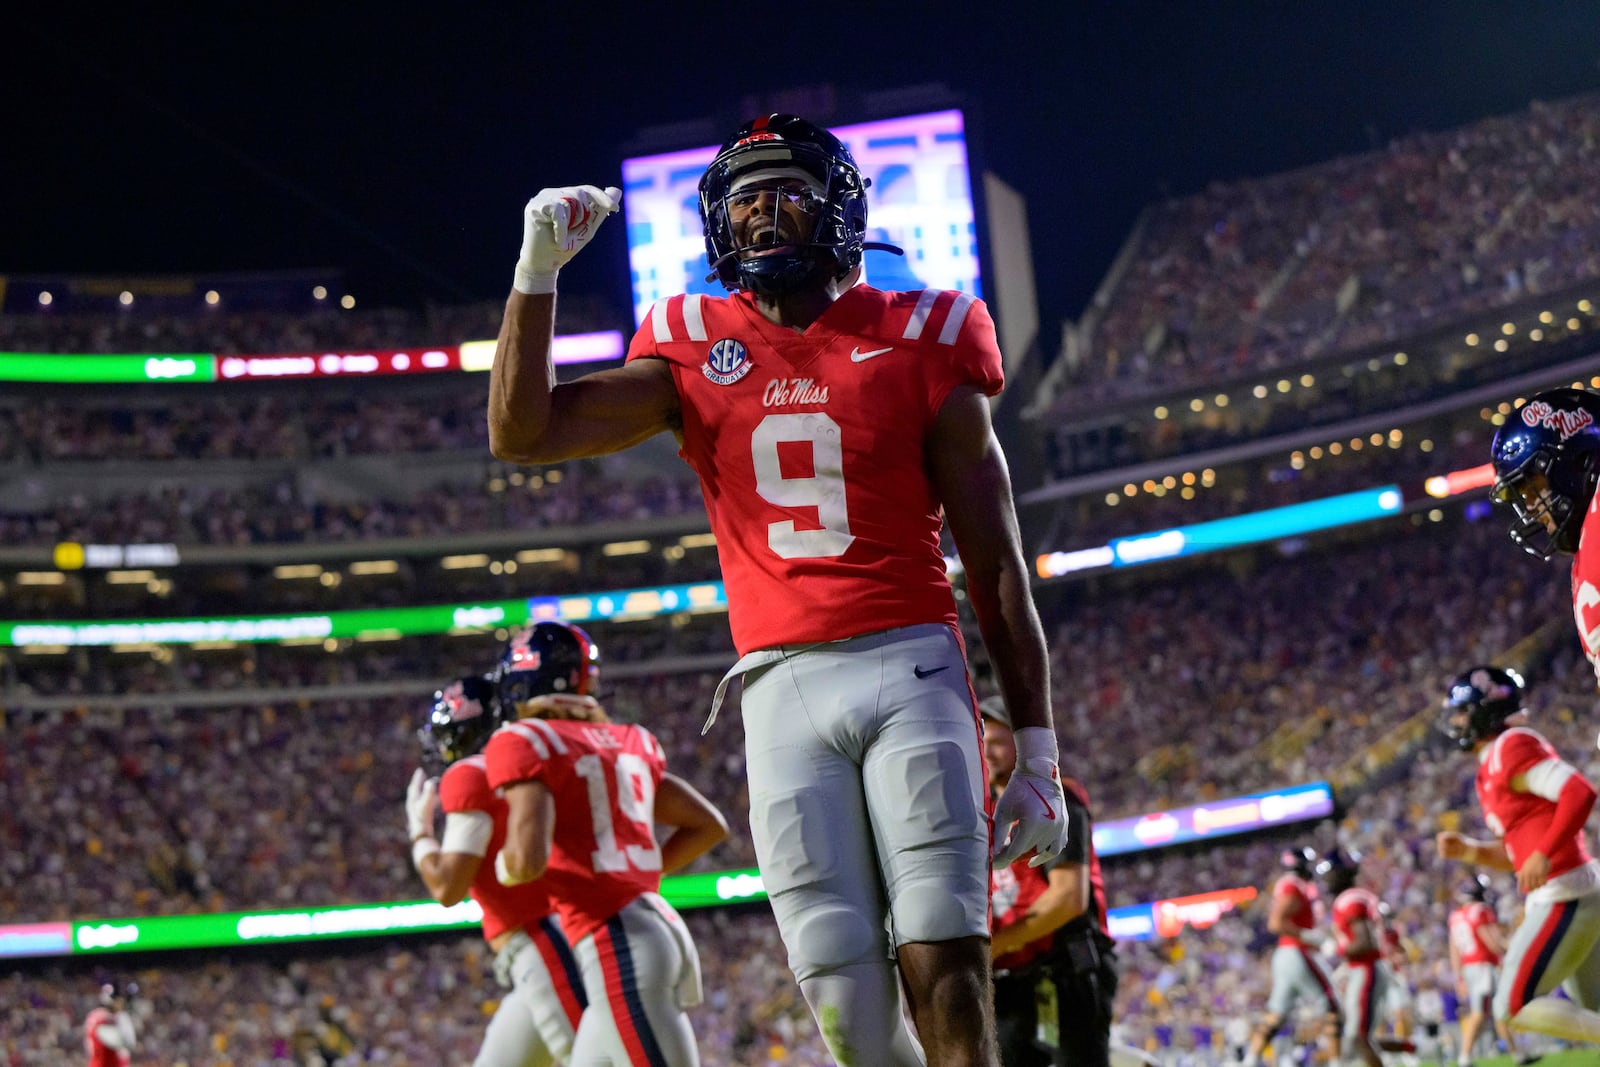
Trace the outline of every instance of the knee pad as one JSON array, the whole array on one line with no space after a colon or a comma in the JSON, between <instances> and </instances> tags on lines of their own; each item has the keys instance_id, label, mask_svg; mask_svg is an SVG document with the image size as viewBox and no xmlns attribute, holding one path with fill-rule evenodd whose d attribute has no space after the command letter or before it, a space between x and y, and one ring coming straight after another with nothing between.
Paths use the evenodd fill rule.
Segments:
<instances>
[{"instance_id":1,"label":"knee pad","mask_svg":"<svg viewBox=\"0 0 1600 1067\"><path fill-rule=\"evenodd\" d=\"M837 902L832 901L811 907L799 909L788 933L789 965L797 980L803 980L858 964L881 963L888 958L887 936L881 928L875 928L866 916Z\"/></svg>"}]
</instances>

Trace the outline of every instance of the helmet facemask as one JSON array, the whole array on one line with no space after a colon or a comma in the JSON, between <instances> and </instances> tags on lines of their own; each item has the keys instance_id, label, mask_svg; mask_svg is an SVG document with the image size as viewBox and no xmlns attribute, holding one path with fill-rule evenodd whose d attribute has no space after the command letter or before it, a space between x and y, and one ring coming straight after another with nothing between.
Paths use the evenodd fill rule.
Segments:
<instances>
[{"instance_id":1,"label":"helmet facemask","mask_svg":"<svg viewBox=\"0 0 1600 1067\"><path fill-rule=\"evenodd\" d=\"M1523 465L1496 481L1491 492L1495 503L1510 505L1516 518L1508 531L1512 540L1530 554L1547 561L1558 553L1572 554L1577 549L1585 508L1579 506L1577 497L1558 490L1551 478L1554 456L1547 449L1539 449Z\"/></svg>"},{"instance_id":2,"label":"helmet facemask","mask_svg":"<svg viewBox=\"0 0 1600 1067\"><path fill-rule=\"evenodd\" d=\"M782 296L827 280L842 280L860 263L866 231L866 182L852 163L808 144L792 142L757 142L723 152L708 169L700 185L700 209L712 271L706 280L719 279L728 289L746 289L764 296ZM761 232L734 222L751 204L740 199L765 192L800 209L792 213L775 201L769 218L774 228ZM790 225L809 219L809 232L788 234L776 230L786 222Z\"/></svg>"}]
</instances>

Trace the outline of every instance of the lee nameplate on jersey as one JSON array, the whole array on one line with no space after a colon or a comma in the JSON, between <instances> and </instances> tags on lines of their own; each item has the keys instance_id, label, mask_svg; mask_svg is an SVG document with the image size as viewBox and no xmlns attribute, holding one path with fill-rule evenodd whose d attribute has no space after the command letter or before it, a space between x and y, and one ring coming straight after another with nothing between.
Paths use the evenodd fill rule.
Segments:
<instances>
[{"instance_id":1,"label":"lee nameplate on jersey","mask_svg":"<svg viewBox=\"0 0 1600 1067\"><path fill-rule=\"evenodd\" d=\"M730 385L740 380L748 374L752 368L746 347L737 339L725 338L714 343L709 350L702 371L707 379L718 385Z\"/></svg>"}]
</instances>

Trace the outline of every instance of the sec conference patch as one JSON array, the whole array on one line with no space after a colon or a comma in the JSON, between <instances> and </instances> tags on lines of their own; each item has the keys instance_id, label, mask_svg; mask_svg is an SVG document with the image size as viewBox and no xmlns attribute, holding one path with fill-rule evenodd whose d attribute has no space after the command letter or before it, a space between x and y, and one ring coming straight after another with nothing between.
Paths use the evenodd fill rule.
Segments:
<instances>
[{"instance_id":1,"label":"sec conference patch","mask_svg":"<svg viewBox=\"0 0 1600 1067\"><path fill-rule=\"evenodd\" d=\"M752 368L745 346L737 339L725 338L713 343L708 352L701 372L713 383L721 385L733 384L748 374Z\"/></svg>"}]
</instances>

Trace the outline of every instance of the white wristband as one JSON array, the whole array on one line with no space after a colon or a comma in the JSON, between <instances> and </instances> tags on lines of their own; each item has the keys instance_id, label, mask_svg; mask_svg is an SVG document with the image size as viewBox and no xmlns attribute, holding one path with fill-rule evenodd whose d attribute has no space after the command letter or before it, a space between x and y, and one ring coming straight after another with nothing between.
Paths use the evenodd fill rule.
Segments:
<instances>
[{"instance_id":1,"label":"white wristband","mask_svg":"<svg viewBox=\"0 0 1600 1067\"><path fill-rule=\"evenodd\" d=\"M558 270L547 273L543 273L530 270L519 263L514 273L513 288L518 292L529 295L553 294L556 290Z\"/></svg>"},{"instance_id":2,"label":"white wristband","mask_svg":"<svg viewBox=\"0 0 1600 1067\"><path fill-rule=\"evenodd\" d=\"M419 838L412 843L412 857L414 866L420 870L422 862L426 857L441 852L441 846L437 840L429 836Z\"/></svg>"},{"instance_id":3,"label":"white wristband","mask_svg":"<svg viewBox=\"0 0 1600 1067\"><path fill-rule=\"evenodd\" d=\"M1024 766L1033 759L1046 759L1051 765L1058 764L1058 743L1056 735L1052 729L1041 727L1024 727L1014 731L1014 740L1019 766Z\"/></svg>"}]
</instances>

